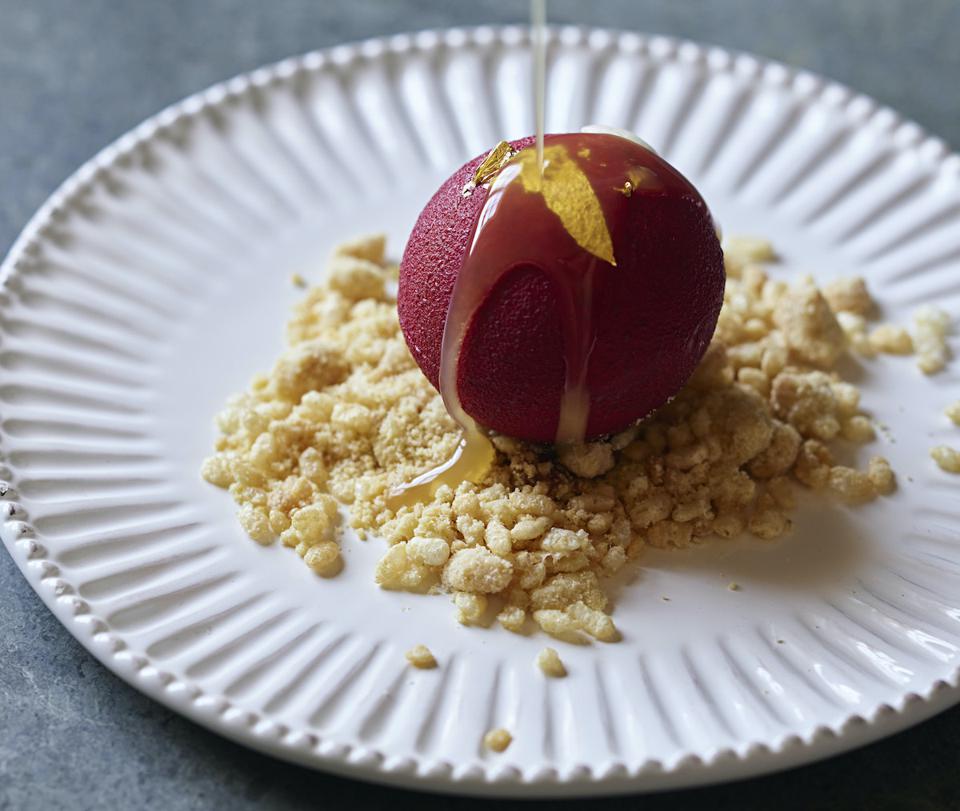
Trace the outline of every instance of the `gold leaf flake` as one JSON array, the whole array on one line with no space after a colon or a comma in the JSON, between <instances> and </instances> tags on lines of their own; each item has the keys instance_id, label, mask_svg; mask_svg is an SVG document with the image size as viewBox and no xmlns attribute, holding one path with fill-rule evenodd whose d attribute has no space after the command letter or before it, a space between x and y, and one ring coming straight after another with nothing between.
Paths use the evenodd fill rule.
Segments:
<instances>
[{"instance_id":1,"label":"gold leaf flake","mask_svg":"<svg viewBox=\"0 0 960 811\"><path fill-rule=\"evenodd\" d=\"M472 181L474 187L485 184L497 175L506 162L513 156L514 152L510 144L505 141L501 141L492 149L477 168Z\"/></svg>"},{"instance_id":2,"label":"gold leaf flake","mask_svg":"<svg viewBox=\"0 0 960 811\"><path fill-rule=\"evenodd\" d=\"M528 149L522 151L516 158L520 165L520 180L526 192L542 194L549 210L559 217L563 226L580 247L600 259L616 266L611 236L598 198L589 180L578 164L561 144L544 148L544 166L542 176L537 163L535 151Z\"/></svg>"}]
</instances>

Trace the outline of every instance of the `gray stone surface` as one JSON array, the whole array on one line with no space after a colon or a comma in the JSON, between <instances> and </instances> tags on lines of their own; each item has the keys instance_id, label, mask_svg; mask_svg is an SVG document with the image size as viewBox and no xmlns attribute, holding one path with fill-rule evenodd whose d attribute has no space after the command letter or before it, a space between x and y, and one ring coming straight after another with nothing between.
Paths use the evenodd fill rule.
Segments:
<instances>
[{"instance_id":1,"label":"gray stone surface","mask_svg":"<svg viewBox=\"0 0 960 811\"><path fill-rule=\"evenodd\" d=\"M34 209L69 172L105 144L164 105L220 79L297 52L374 35L428 27L523 20L527 8L523 0L160 0L0 0L0 249L9 245ZM0 809L224 808L393 807L481 807L478 802L420 795L358 784L289 766L240 748L179 718L129 688L96 663L48 613L6 554L0 554ZM688 0L552 0L552 20L667 33L751 51L822 72L878 97L955 145L960 144L960 112L956 84L960 71L960 3L952 0ZM932 809L960 807L960 708L862 751L788 773L724 787L608 801L612 808L646 807L654 809L811 808Z\"/></svg>"}]
</instances>

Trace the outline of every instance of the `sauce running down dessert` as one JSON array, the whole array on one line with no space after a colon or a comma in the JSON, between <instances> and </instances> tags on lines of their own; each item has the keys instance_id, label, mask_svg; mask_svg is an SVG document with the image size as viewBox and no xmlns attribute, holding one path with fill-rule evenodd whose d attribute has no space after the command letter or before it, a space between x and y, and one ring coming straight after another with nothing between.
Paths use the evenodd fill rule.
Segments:
<instances>
[{"instance_id":1,"label":"sauce running down dessert","mask_svg":"<svg viewBox=\"0 0 960 811\"><path fill-rule=\"evenodd\" d=\"M628 132L593 132L553 136L548 146L545 134L546 65L546 0L530 0L535 137L519 143L500 142L480 163L462 191L464 198L483 188L488 195L469 226L466 243L443 317L438 361L424 353L408 316L410 296L404 296L403 264L398 308L407 343L418 363L441 393L445 406L464 434L452 458L392 491L391 506L414 503L434 494L443 483L455 488L464 480L479 482L494 461L494 449L477 422L521 438L573 446L591 435L619 429L651 412L678 391L706 349L722 303L724 268L716 234L695 233L712 219L695 189L659 157L651 164L652 150ZM667 215L668 228L652 237L665 242L689 236L690 247L677 252L703 264L704 284L692 299L691 314L669 325L671 307L664 308L668 325L659 336L677 344L666 356L680 355L680 362L641 396L631 399L632 387L626 386L607 403L606 418L591 420L592 393L604 400L604 391L591 392L590 359L598 341L615 344L597 328L597 317L609 317L614 326L625 315L595 302L597 281L617 265L615 245L627 243L626 273L635 270L634 259L650 260L631 245L630 220L636 220L639 207L622 204L635 195L655 193L692 203L695 211L689 235L683 235L684 217ZM468 331L507 275L525 271L547 275L551 288L538 296L543 311L556 310L560 340L540 373L512 386L495 362L480 375L506 383L479 395L500 401L491 416L465 406L461 398L461 363ZM457 241L457 225L443 222L449 213L441 210L429 237ZM662 350L657 341L629 341L621 343L625 352ZM606 374L607 385L618 385L608 358L596 364L595 376ZM443 186L418 221L404 257L405 262L426 214L443 192ZM529 407L542 399L560 401L539 415ZM555 392L558 375L549 373L558 359L563 363L561 392ZM656 375L657 369L626 363L625 368ZM413 294L436 294L435 284L428 283ZM440 312L433 308L434 340L440 324ZM493 356L507 348L502 343L487 351ZM497 420L511 410L528 414ZM501 396L505 389L520 395L519 400ZM680 261L678 271L690 273L689 262ZM656 333L659 319L651 319L651 329ZM622 293L633 292L630 285L620 285ZM523 363L513 370L523 376ZM530 345L539 337L532 329Z\"/></svg>"},{"instance_id":2,"label":"sauce running down dessert","mask_svg":"<svg viewBox=\"0 0 960 811\"><path fill-rule=\"evenodd\" d=\"M436 382L448 411L463 430L463 440L453 458L394 492L397 503L410 503L431 494L440 485L481 478L493 460L493 448L460 396L463 385L461 361L467 335L488 298L510 274L525 273L541 274L548 282L547 297L531 303L550 312L559 332L563 383L536 391L535 398L554 399L552 425L539 425L532 439L560 444L578 443L590 436L592 403L589 375L592 352L603 334L596 322L595 292L609 297L616 287L616 274L637 273L632 235L641 201L655 196L668 200L689 198L692 187L678 173L636 141L614 135L594 132L546 136L541 167L536 148L526 140L513 145L502 142L478 165L460 193L463 197L484 194L483 204L477 207L444 318ZM714 322L722 293L722 281L708 315ZM626 249L626 268L618 267L617 245ZM650 409L649 403L642 413L632 413L615 428L621 428ZM705 349L708 333L700 342Z\"/></svg>"}]
</instances>

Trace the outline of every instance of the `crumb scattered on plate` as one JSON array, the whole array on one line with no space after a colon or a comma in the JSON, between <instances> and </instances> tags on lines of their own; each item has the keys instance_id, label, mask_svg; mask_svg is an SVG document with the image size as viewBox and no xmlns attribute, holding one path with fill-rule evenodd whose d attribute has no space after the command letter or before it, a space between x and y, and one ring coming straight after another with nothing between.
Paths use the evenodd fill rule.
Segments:
<instances>
[{"instance_id":1,"label":"crumb scattered on plate","mask_svg":"<svg viewBox=\"0 0 960 811\"><path fill-rule=\"evenodd\" d=\"M946 416L956 425L960 426L960 401L957 401L948 406L945 410Z\"/></svg>"},{"instance_id":2,"label":"crumb scattered on plate","mask_svg":"<svg viewBox=\"0 0 960 811\"><path fill-rule=\"evenodd\" d=\"M437 667L437 661L428 647L422 644L418 644L405 653L405 657L410 664L416 668L421 669L432 669Z\"/></svg>"},{"instance_id":3,"label":"crumb scattered on plate","mask_svg":"<svg viewBox=\"0 0 960 811\"><path fill-rule=\"evenodd\" d=\"M502 728L496 728L486 733L483 739L484 746L492 751L499 753L505 751L512 741L512 735L506 730Z\"/></svg>"},{"instance_id":4,"label":"crumb scattered on plate","mask_svg":"<svg viewBox=\"0 0 960 811\"><path fill-rule=\"evenodd\" d=\"M960 451L952 447L944 445L940 445L931 449L930 454L938 466L943 470L950 473L960 473Z\"/></svg>"},{"instance_id":5,"label":"crumb scattered on plate","mask_svg":"<svg viewBox=\"0 0 960 811\"><path fill-rule=\"evenodd\" d=\"M931 358L949 325L943 313L930 307L918 314L916 338L898 326L882 325L866 332L875 306L862 279L836 280L821 290L809 276L789 284L758 263L775 257L774 248L762 240L741 238L726 245L727 287L715 337L698 370L675 399L643 422L604 439L562 450L495 435L496 461L483 482L441 487L428 503L392 508L388 491L449 458L460 437L439 396L415 364L400 332L392 286L397 267L385 260L385 238L376 235L341 245L331 258L324 281L307 292L288 325L288 347L268 374L257 375L248 391L232 397L216 421L221 435L201 472L208 481L228 489L237 502L239 522L254 540L293 547L318 574L331 577L342 565L339 546L340 504L361 537L372 533L388 543L373 576L382 589L451 593L459 622L482 626L494 618L506 629L520 633L531 619L545 632L570 641L619 639L602 582L647 548L680 548L746 533L767 541L790 531L798 486L851 505L866 503L895 490L896 478L886 459L875 455L865 470L837 464L831 446L838 438L863 445L875 439L874 424L860 406L860 391L841 374L844 353L910 352L914 345ZM934 454L943 469L960 468L960 453L940 448Z\"/></svg>"},{"instance_id":6,"label":"crumb scattered on plate","mask_svg":"<svg viewBox=\"0 0 960 811\"><path fill-rule=\"evenodd\" d=\"M538 666L545 675L555 678L561 678L567 676L567 671L557 651L553 648L549 647L545 647L539 653L536 660Z\"/></svg>"},{"instance_id":7,"label":"crumb scattered on plate","mask_svg":"<svg viewBox=\"0 0 960 811\"><path fill-rule=\"evenodd\" d=\"M949 315L944 311L931 305L924 305L916 310L913 315L915 329L914 338L918 366L924 374L933 374L944 369L949 358L949 350L947 344L947 336L950 329Z\"/></svg>"}]
</instances>

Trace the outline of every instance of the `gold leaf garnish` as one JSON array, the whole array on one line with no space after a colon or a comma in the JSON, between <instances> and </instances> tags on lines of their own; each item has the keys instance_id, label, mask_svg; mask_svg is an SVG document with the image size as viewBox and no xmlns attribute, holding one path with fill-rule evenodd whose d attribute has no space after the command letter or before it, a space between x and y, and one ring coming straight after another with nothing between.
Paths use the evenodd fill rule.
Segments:
<instances>
[{"instance_id":1,"label":"gold leaf garnish","mask_svg":"<svg viewBox=\"0 0 960 811\"><path fill-rule=\"evenodd\" d=\"M501 141L492 149L477 168L472 181L474 187L483 185L497 175L504 165L515 153L509 142Z\"/></svg>"},{"instance_id":2,"label":"gold leaf garnish","mask_svg":"<svg viewBox=\"0 0 960 811\"><path fill-rule=\"evenodd\" d=\"M578 164L561 144L544 148L544 165L542 177L534 150L524 149L516 159L520 164L520 180L526 192L542 194L549 210L559 217L564 228L582 249L616 267L611 236L598 198L589 180Z\"/></svg>"}]
</instances>

